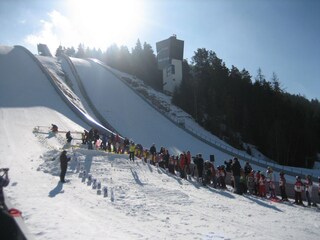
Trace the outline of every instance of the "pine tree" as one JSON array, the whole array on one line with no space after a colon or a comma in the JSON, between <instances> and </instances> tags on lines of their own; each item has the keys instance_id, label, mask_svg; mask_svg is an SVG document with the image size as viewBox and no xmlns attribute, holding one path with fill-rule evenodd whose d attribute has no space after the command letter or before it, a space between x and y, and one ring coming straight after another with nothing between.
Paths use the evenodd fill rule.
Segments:
<instances>
[{"instance_id":1,"label":"pine tree","mask_svg":"<svg viewBox=\"0 0 320 240\"><path fill-rule=\"evenodd\" d=\"M76 53L75 57L78 58L85 58L85 54L84 45L83 44L79 44L77 53Z\"/></svg>"}]
</instances>

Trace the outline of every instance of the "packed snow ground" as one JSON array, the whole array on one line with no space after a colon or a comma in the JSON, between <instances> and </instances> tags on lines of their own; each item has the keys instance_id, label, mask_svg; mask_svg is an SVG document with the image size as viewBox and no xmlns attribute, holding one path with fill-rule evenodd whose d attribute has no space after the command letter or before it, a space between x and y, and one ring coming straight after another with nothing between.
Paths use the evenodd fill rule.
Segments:
<instances>
[{"instance_id":1,"label":"packed snow ground","mask_svg":"<svg viewBox=\"0 0 320 240\"><path fill-rule=\"evenodd\" d=\"M51 123L56 123L61 130L81 131L89 127L75 115L60 98L49 82L33 62L21 51L9 48L0 47L0 163L0 167L9 167L11 182L5 191L14 205L23 212L23 217L31 233L38 239L171 239L318 239L320 228L318 210L276 203L263 199L247 196L238 196L229 191L217 190L203 187L193 180L185 181L162 170L144 163L140 159L130 163L127 155L117 155L83 148L76 140L73 144L80 147L68 148L68 155L72 157L66 177L70 181L64 185L59 182L59 155L66 143L64 134L53 136L48 131ZM187 150L192 145L192 152L212 153L209 147L189 136L184 140L184 133L178 131L165 121L159 121L157 134L160 138L170 137L164 130L169 129L172 135L180 136L180 142L169 150L177 152ZM110 190L107 198L100 194L79 177L79 168L83 168ZM142 143L150 144L158 141L151 138L139 138L139 134L131 129L130 135ZM130 123L129 119L115 118L114 121ZM128 104L138 106L143 103L135 102L133 97ZM151 126L153 119L151 110L147 115ZM130 89L123 90L122 96L130 95ZM141 115L150 110L143 108L138 111ZM35 126L42 126L41 131L33 132ZM114 199L111 198L111 190L114 194ZM118 101L111 101L115 106ZM189 141L189 145L182 144Z\"/></svg>"}]
</instances>

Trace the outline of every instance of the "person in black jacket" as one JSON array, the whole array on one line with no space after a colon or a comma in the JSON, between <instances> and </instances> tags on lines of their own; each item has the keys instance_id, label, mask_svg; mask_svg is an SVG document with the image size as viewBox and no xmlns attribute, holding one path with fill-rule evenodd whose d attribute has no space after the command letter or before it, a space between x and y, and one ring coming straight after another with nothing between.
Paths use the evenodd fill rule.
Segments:
<instances>
[{"instance_id":1,"label":"person in black jacket","mask_svg":"<svg viewBox=\"0 0 320 240\"><path fill-rule=\"evenodd\" d=\"M71 143L72 139L73 139L71 135L71 133L69 130L66 134L66 138L68 143Z\"/></svg>"},{"instance_id":2,"label":"person in black jacket","mask_svg":"<svg viewBox=\"0 0 320 240\"><path fill-rule=\"evenodd\" d=\"M2 173L4 174L0 175L0 208L4 206L4 197L3 188L7 186L8 186L8 185L10 181L8 175L8 173L9 169L7 168L2 168L1 167L0 172L4 172Z\"/></svg>"},{"instance_id":3,"label":"person in black jacket","mask_svg":"<svg viewBox=\"0 0 320 240\"><path fill-rule=\"evenodd\" d=\"M52 128L51 126L51 131L54 133L58 132L58 128L57 125L53 124L51 124Z\"/></svg>"},{"instance_id":4,"label":"person in black jacket","mask_svg":"<svg viewBox=\"0 0 320 240\"><path fill-rule=\"evenodd\" d=\"M67 153L65 149L64 152L63 150L60 156L60 168L61 166L60 181L63 183L67 182L65 180L65 175L67 170L68 162L70 161L70 157L67 157L66 153Z\"/></svg>"},{"instance_id":5,"label":"person in black jacket","mask_svg":"<svg viewBox=\"0 0 320 240\"><path fill-rule=\"evenodd\" d=\"M244 172L246 177L249 173L251 173L252 169L252 168L249 162L247 161L244 167Z\"/></svg>"},{"instance_id":6,"label":"person in black jacket","mask_svg":"<svg viewBox=\"0 0 320 240\"><path fill-rule=\"evenodd\" d=\"M149 151L151 155L152 161L153 162L154 162L156 153L157 153L156 148L154 142L152 146L151 146Z\"/></svg>"},{"instance_id":7,"label":"person in black jacket","mask_svg":"<svg viewBox=\"0 0 320 240\"><path fill-rule=\"evenodd\" d=\"M195 159L194 157L194 162L197 167L198 177L198 181L201 182L202 182L203 178L203 171L204 165L204 161L202 157L202 154L199 153L196 157Z\"/></svg>"},{"instance_id":8,"label":"person in black jacket","mask_svg":"<svg viewBox=\"0 0 320 240\"><path fill-rule=\"evenodd\" d=\"M22 239L21 236L18 235L19 228L16 223L14 219L4 208L0 208L0 224L1 222L0 233L1 239L11 240Z\"/></svg>"},{"instance_id":9,"label":"person in black jacket","mask_svg":"<svg viewBox=\"0 0 320 240\"><path fill-rule=\"evenodd\" d=\"M228 159L230 160L228 161L223 162L225 163L226 169L225 168L226 172L232 173L231 172L232 159Z\"/></svg>"},{"instance_id":10,"label":"person in black jacket","mask_svg":"<svg viewBox=\"0 0 320 240\"><path fill-rule=\"evenodd\" d=\"M241 167L241 166L237 158L235 157L231 166L232 176L233 174L234 180L234 187L235 193L242 195L240 184Z\"/></svg>"}]
</instances>

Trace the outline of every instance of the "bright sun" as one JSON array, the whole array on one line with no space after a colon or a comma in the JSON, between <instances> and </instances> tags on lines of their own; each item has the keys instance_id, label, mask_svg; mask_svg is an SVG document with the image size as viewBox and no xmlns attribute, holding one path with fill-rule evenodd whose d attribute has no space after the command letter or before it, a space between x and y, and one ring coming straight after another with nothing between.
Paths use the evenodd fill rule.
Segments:
<instances>
[{"instance_id":1,"label":"bright sun","mask_svg":"<svg viewBox=\"0 0 320 240\"><path fill-rule=\"evenodd\" d=\"M119 45L124 45L128 40L132 40L132 38L138 38L138 30L142 23L142 0L69 0L69 5L70 17L74 27L78 34L78 41L85 42L90 45L95 46L100 46L115 43Z\"/></svg>"}]
</instances>

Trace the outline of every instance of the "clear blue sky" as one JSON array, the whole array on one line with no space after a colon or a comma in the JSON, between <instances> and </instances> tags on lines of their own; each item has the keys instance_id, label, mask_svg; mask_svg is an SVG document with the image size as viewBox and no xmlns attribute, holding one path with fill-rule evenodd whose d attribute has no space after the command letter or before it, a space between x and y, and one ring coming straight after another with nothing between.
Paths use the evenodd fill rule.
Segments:
<instances>
[{"instance_id":1,"label":"clear blue sky","mask_svg":"<svg viewBox=\"0 0 320 240\"><path fill-rule=\"evenodd\" d=\"M53 53L60 43L66 47L77 47L80 42L86 46L100 48L104 51L113 43L128 46L130 50L134 47L138 38L143 42L150 43L155 52L155 43L176 34L178 39L185 40L184 57L190 61L197 48L205 48L216 52L229 68L233 65L241 69L246 68L254 78L259 67L269 81L275 71L284 89L290 93L303 95L309 99L315 98L320 99L320 0L314 0L142 0L104 0L59 0L55 1L43 0L0 0L0 45L23 45L36 54L36 43L47 43Z\"/></svg>"}]
</instances>

